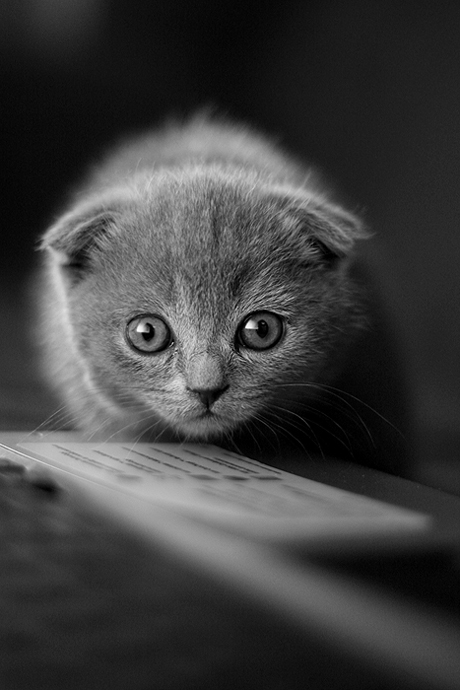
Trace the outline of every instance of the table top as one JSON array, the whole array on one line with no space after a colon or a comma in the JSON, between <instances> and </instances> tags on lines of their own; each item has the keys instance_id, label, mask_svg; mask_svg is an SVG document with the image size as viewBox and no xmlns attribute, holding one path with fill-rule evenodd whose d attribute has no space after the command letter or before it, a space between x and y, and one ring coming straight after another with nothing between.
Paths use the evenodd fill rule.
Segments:
<instances>
[{"instance_id":1,"label":"table top","mask_svg":"<svg viewBox=\"0 0 460 690\"><path fill-rule=\"evenodd\" d=\"M460 675L460 574L457 539L423 548L336 554L325 558L294 548L270 548L185 520L177 522L174 514L159 513L157 525L133 503L106 501L103 488L87 495L67 490L57 492L10 467L0 473L1 602L4 613L0 620L0 635L4 643L0 663L0 675L10 688L31 687L38 678L44 687L90 687L110 683L110 687L149 687L153 676L160 688L205 687L277 688L334 687L340 677L340 688L396 687L402 682L406 688L455 688ZM350 473L341 463L331 463L326 478L334 484L382 498L385 492L401 505L427 510L440 525L460 518L460 499L361 467ZM300 472L324 480L324 465L303 465Z\"/></svg>"}]
</instances>

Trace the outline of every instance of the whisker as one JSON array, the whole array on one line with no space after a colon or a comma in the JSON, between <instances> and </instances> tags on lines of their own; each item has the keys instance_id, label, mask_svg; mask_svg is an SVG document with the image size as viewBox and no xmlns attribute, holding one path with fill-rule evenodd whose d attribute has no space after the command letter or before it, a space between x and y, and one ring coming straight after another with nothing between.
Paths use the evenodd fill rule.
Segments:
<instances>
[{"instance_id":1,"label":"whisker","mask_svg":"<svg viewBox=\"0 0 460 690\"><path fill-rule=\"evenodd\" d=\"M314 416L321 416L334 425L341 433L343 437L349 441L349 435L346 430L334 417L323 410L315 407L313 405L298 401L295 401L295 406L303 408L306 412L310 412ZM374 447L375 445L370 431L363 421L358 419L347 410L340 410L350 420L360 428L364 428L367 437L369 437ZM310 425L314 425L331 436L344 445L348 450L352 450L339 436L335 434L328 428L324 426L316 419L308 419ZM288 407L279 406L279 408L289 413L296 414L293 410ZM284 398L278 398L278 402L284 402L288 404L292 404L291 400ZM302 420L304 419L299 415Z\"/></svg>"},{"instance_id":2,"label":"whisker","mask_svg":"<svg viewBox=\"0 0 460 690\"><path fill-rule=\"evenodd\" d=\"M114 437L119 434L121 434L131 428L143 423L152 418L152 414L151 412L143 417L134 419L123 426L117 428L114 432L104 439L104 442L107 443ZM149 426L148 429L154 429L160 422L160 420L157 420ZM141 437L146 433L146 429L142 429L140 433L139 437Z\"/></svg>"},{"instance_id":3,"label":"whisker","mask_svg":"<svg viewBox=\"0 0 460 690\"><path fill-rule=\"evenodd\" d=\"M404 438L404 435L399 428L383 415L370 405L363 400L345 390L333 386L329 384L322 383L302 382L287 382L279 384L280 387L303 387L315 389L324 392L328 393L332 396L337 398L346 405L351 408L356 415L359 416L359 414L345 398L345 396L358 403L367 409L381 419L385 423L392 427L400 436Z\"/></svg>"},{"instance_id":4,"label":"whisker","mask_svg":"<svg viewBox=\"0 0 460 690\"><path fill-rule=\"evenodd\" d=\"M281 406L277 406L277 409L279 409L283 412L294 415L307 427L313 437L316 444L320 451L323 458L325 457L321 444L314 430L314 425L329 436L334 439L341 445L353 456L353 451L351 446L349 437L345 430L341 426L337 424L333 418L323 413L323 415L338 427L345 438L342 438L320 423L316 420L307 420L290 409ZM296 427L293 423L288 420L284 420L305 433L305 429L301 428L300 425ZM311 408L311 411L316 413L315 408Z\"/></svg>"},{"instance_id":5,"label":"whisker","mask_svg":"<svg viewBox=\"0 0 460 690\"><path fill-rule=\"evenodd\" d=\"M281 425L276 422L272 421L272 423L280 430L282 435L288 436L293 439L296 444L300 446L307 456L310 456L310 454L298 436L296 436L287 429ZM315 438L316 443L322 455L323 455L322 451L321 446L318 441L314 432L307 421L300 418L311 432ZM287 424L288 424L298 431L305 433L305 429L301 429L300 427L289 420L283 420ZM273 408L265 411L266 416L275 417L277 420L281 417L277 416L276 417ZM280 407L281 411L286 411Z\"/></svg>"},{"instance_id":6,"label":"whisker","mask_svg":"<svg viewBox=\"0 0 460 690\"><path fill-rule=\"evenodd\" d=\"M158 435L154 438L156 443L160 442L161 437L167 432L167 428L166 425L165 425ZM162 422L158 419L157 421L148 427L147 431L151 430L154 431L157 426ZM183 442L181 442L181 445L183 445Z\"/></svg>"},{"instance_id":7,"label":"whisker","mask_svg":"<svg viewBox=\"0 0 460 690\"><path fill-rule=\"evenodd\" d=\"M234 437L234 433L230 430L222 431L220 438L224 443L228 444L229 448L233 450L241 455L245 455L245 453L238 445ZM260 448L253 434L247 421L243 421L241 425L241 429L244 429L251 437L254 442L258 447L260 452Z\"/></svg>"},{"instance_id":8,"label":"whisker","mask_svg":"<svg viewBox=\"0 0 460 690\"><path fill-rule=\"evenodd\" d=\"M293 415L303 424L296 423L295 421L287 419L283 415L278 415L278 418L283 420L285 424L288 424L295 429L303 434L308 434L308 437L314 441L318 448L322 448L310 422L294 412L290 410L279 405L280 406L273 406L273 409L277 409L284 413L288 413ZM279 427L285 431L284 427Z\"/></svg>"},{"instance_id":9,"label":"whisker","mask_svg":"<svg viewBox=\"0 0 460 690\"><path fill-rule=\"evenodd\" d=\"M108 417L107 417L99 423L99 425L93 428L90 433L87 434L87 440L88 442L93 440L95 436L96 436L101 433L102 433L105 428L109 427L112 422L112 420Z\"/></svg>"},{"instance_id":10,"label":"whisker","mask_svg":"<svg viewBox=\"0 0 460 690\"><path fill-rule=\"evenodd\" d=\"M386 419L370 406L365 403L358 398L346 392L339 389L333 389L322 384L291 383L282 385L297 386L303 386L313 388L324 392L336 401L340 402L341 406L336 408L362 428L373 446L375 447L375 443L369 428L360 414L352 404L342 396L347 395L370 410L388 424L396 429L392 423ZM300 401L295 400L295 404L300 405L305 404ZM315 407L311 407L310 410L320 413ZM330 402L332 406L332 399ZM322 402L328 402L327 400Z\"/></svg>"},{"instance_id":11,"label":"whisker","mask_svg":"<svg viewBox=\"0 0 460 690\"><path fill-rule=\"evenodd\" d=\"M256 436L253 432L251 427L251 423L257 422L261 424L265 427L269 429L272 434L274 435L277 442L278 448L278 453L281 450L280 445L279 437L270 425L263 418L262 413L257 413L252 420L248 420L245 424L247 431L252 438L256 445L259 453L262 453L262 449L258 441ZM269 442L272 448L275 448L275 446L271 441L267 441Z\"/></svg>"},{"instance_id":12,"label":"whisker","mask_svg":"<svg viewBox=\"0 0 460 690\"><path fill-rule=\"evenodd\" d=\"M57 409L51 414L32 431L28 433L27 437L39 432L46 436L53 432L67 428L71 423L74 427L74 416L68 409L65 404Z\"/></svg>"}]
</instances>

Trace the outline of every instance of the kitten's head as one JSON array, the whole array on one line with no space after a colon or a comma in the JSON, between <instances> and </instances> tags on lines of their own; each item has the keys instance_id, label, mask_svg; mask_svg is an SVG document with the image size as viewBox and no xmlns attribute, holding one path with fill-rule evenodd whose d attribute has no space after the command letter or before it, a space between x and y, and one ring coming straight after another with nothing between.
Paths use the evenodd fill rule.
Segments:
<instances>
[{"instance_id":1,"label":"kitten's head","mask_svg":"<svg viewBox=\"0 0 460 690\"><path fill-rule=\"evenodd\" d=\"M288 382L326 380L338 357L337 344L356 317L356 299L346 266L356 239L364 234L355 218L330 202L307 191L280 186L242 171L191 168L180 171L158 171L148 179L141 176L130 185L85 200L47 232L43 240L66 304L66 319L73 344L91 379L94 392L104 394L118 410L135 410L139 419L159 418L185 437L207 440L226 434L286 404Z\"/></svg>"}]
</instances>

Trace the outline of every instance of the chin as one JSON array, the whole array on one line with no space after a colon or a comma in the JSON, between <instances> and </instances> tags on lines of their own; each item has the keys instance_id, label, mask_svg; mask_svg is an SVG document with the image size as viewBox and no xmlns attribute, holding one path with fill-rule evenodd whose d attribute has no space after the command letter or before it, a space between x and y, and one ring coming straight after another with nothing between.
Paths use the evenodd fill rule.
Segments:
<instances>
[{"instance_id":1,"label":"chin","mask_svg":"<svg viewBox=\"0 0 460 690\"><path fill-rule=\"evenodd\" d=\"M193 419L182 421L178 424L176 419L173 426L176 431L184 437L184 440L204 442L211 442L216 441L234 431L239 424L237 421L233 422L229 419L224 420L214 415L210 414L205 416L197 417Z\"/></svg>"}]
</instances>

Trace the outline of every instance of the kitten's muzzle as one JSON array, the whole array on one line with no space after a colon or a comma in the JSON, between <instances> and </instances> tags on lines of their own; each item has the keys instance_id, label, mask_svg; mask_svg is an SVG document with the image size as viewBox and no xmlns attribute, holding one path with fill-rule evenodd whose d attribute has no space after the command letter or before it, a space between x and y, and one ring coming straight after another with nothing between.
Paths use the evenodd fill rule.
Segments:
<instances>
[{"instance_id":1,"label":"kitten's muzzle","mask_svg":"<svg viewBox=\"0 0 460 690\"><path fill-rule=\"evenodd\" d=\"M185 375L187 390L199 399L208 411L230 386L226 378L224 362L221 356L205 351L198 351L193 354L187 362Z\"/></svg>"},{"instance_id":2,"label":"kitten's muzzle","mask_svg":"<svg viewBox=\"0 0 460 690\"><path fill-rule=\"evenodd\" d=\"M228 383L227 385L217 388L202 389L196 388L189 388L190 392L194 393L200 400L208 411L213 405L229 387Z\"/></svg>"}]
</instances>

